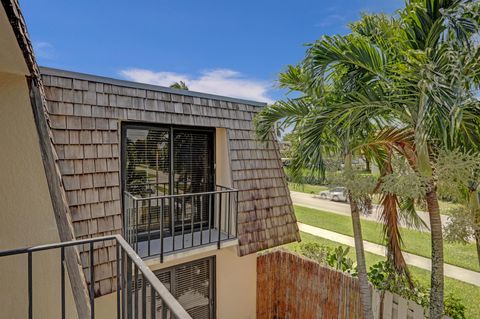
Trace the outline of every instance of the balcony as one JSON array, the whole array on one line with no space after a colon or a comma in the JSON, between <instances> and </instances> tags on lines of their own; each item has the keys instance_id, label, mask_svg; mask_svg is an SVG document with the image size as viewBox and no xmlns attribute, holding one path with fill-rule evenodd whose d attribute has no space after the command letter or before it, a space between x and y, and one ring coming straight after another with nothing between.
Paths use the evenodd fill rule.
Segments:
<instances>
[{"instance_id":1,"label":"balcony","mask_svg":"<svg viewBox=\"0 0 480 319\"><path fill-rule=\"evenodd\" d=\"M96 250L99 245L113 242L115 246L116 282L117 291L116 296L116 306L108 310L112 318L177 318L191 319L191 317L163 284L146 265L127 242L119 235L115 235L82 240L78 240L5 251L0 251L0 261L9 262L5 259L24 260L26 267L27 288L24 300L19 300L15 308L25 304L25 312L28 318L41 317L43 315L36 315L36 308L40 302L45 302L44 296L38 294L38 290L50 289L49 294L58 293L60 300L58 312L60 318L66 318L66 313L71 313L72 309L67 309L66 298L70 295L66 292L67 286L67 276L66 256L74 253L73 246L88 257L88 266L84 269L88 286L88 293L89 305L83 313L78 312L78 316L82 318L95 318L95 292L93 283L96 278L98 259ZM36 257L44 254L50 252L59 258L60 269L56 272L61 284L58 288L35 287L36 281L34 267L38 265ZM22 265L18 264L18 269L23 269ZM18 256L25 256L26 258L18 259ZM35 300L37 296L41 301ZM4 280L3 285L8 285ZM45 305L49 307L54 305Z\"/></svg>"},{"instance_id":2,"label":"balcony","mask_svg":"<svg viewBox=\"0 0 480 319\"><path fill-rule=\"evenodd\" d=\"M130 192L124 192L124 236L140 257L145 258L156 256L163 262L164 256L178 251L191 249L202 246L215 245L220 249L222 242L235 240L237 236L238 190L217 185L213 191L167 195L162 194L152 196L152 192L158 193L167 189L167 184L149 183L148 187L152 191L144 193L144 196L134 195ZM144 184L141 189L146 189Z\"/></svg>"}]
</instances>

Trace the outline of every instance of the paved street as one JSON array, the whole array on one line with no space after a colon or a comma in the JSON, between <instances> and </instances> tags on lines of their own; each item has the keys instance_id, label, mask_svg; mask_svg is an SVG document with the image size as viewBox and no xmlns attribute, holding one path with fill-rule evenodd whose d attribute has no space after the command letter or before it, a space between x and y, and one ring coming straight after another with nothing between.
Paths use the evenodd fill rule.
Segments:
<instances>
[{"instance_id":1,"label":"paved street","mask_svg":"<svg viewBox=\"0 0 480 319\"><path fill-rule=\"evenodd\" d=\"M301 223L298 223L299 229L303 232L353 247L355 246L353 237L348 236L336 233L331 231ZM473 285L480 286L480 273L448 264L444 264L444 275ZM403 252L407 264L430 271L431 269L431 260L427 258L408 253ZM364 241L364 250L379 255L384 256L386 255L385 246L380 245L370 242Z\"/></svg>"},{"instance_id":2,"label":"paved street","mask_svg":"<svg viewBox=\"0 0 480 319\"><path fill-rule=\"evenodd\" d=\"M297 205L309 208L350 216L350 207L348 203L337 202L315 198L310 194L300 192L290 191L291 197L294 204ZM374 204L374 208L371 215L362 215L362 218L369 220L378 221L381 212L381 208ZM429 218L428 213L420 211L417 212L424 222L429 226ZM448 216L442 215L442 224L445 225L449 223ZM406 227L405 223L403 221L402 226Z\"/></svg>"}]
</instances>

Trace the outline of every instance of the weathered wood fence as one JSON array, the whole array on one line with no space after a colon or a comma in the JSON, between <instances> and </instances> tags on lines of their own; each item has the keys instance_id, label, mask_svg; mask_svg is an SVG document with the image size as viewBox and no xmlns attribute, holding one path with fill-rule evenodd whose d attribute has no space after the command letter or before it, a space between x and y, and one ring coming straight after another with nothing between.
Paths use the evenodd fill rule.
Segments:
<instances>
[{"instance_id":1,"label":"weathered wood fence","mask_svg":"<svg viewBox=\"0 0 480 319\"><path fill-rule=\"evenodd\" d=\"M277 250L257 256L257 319L293 319L300 318L304 319L315 318L332 319L363 318L359 292L358 279L324 266L311 260L283 250ZM382 293L372 288L374 315L375 319L414 319L425 318L425 310L419 305L394 294L387 292Z\"/></svg>"}]
</instances>

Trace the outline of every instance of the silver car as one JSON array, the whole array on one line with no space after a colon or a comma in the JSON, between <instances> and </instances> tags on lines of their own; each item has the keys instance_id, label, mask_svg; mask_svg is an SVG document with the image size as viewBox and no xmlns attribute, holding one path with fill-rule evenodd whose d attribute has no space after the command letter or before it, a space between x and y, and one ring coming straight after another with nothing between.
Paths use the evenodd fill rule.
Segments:
<instances>
[{"instance_id":1,"label":"silver car","mask_svg":"<svg viewBox=\"0 0 480 319\"><path fill-rule=\"evenodd\" d=\"M344 187L338 187L325 191L323 191L319 193L318 197L322 199L328 199L330 200L340 202L338 201L347 202L348 200L347 193L347 189Z\"/></svg>"}]
</instances>

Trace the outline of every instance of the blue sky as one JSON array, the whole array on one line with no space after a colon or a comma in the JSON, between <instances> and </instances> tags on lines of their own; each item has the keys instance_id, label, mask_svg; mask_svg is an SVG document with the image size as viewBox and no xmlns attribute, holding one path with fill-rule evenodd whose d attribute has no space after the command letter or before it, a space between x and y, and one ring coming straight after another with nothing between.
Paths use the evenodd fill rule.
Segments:
<instances>
[{"instance_id":1,"label":"blue sky","mask_svg":"<svg viewBox=\"0 0 480 319\"><path fill-rule=\"evenodd\" d=\"M304 43L312 42L326 34L346 33L348 23L357 19L362 12L381 12L392 13L403 5L403 0L344 0L330 1L296 0L250 0L232 1L190 0L148 1L104 0L90 1L40 0L30 1L22 0L21 4L40 65L118 78L163 85L184 79L192 90L270 102L283 96L284 92L273 87L278 74L286 65L298 62L305 53Z\"/></svg>"}]
</instances>

